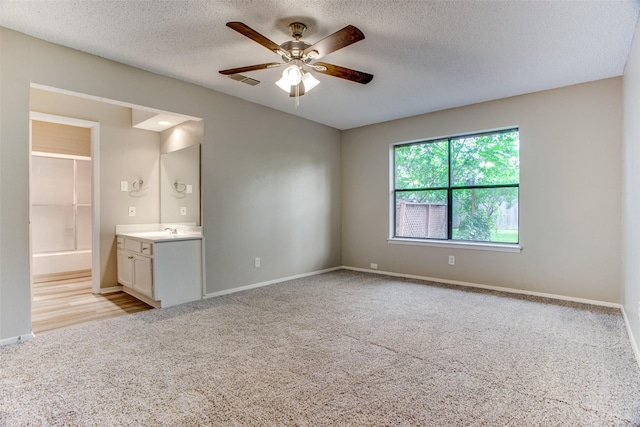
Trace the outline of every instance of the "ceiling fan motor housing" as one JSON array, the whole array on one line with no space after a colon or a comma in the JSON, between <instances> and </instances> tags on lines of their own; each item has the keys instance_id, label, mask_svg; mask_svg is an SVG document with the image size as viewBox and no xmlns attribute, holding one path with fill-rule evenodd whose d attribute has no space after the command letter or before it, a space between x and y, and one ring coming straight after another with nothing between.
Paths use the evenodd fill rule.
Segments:
<instances>
[{"instance_id":1,"label":"ceiling fan motor housing","mask_svg":"<svg viewBox=\"0 0 640 427\"><path fill-rule=\"evenodd\" d=\"M292 59L303 59L302 57L305 49L312 45L300 40L295 40L293 41L286 41L280 45L281 49L289 53ZM283 59L287 62L290 60L283 55Z\"/></svg>"}]
</instances>

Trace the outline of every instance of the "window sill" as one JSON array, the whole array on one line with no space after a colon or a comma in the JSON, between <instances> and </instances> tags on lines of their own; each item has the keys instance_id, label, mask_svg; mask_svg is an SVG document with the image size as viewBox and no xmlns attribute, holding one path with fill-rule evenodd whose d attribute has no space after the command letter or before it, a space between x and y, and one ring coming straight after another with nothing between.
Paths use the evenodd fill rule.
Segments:
<instances>
[{"instance_id":1,"label":"window sill","mask_svg":"<svg viewBox=\"0 0 640 427\"><path fill-rule=\"evenodd\" d=\"M474 242L445 241L429 240L403 239L404 238L389 238L388 243L392 244L407 245L422 246L448 248L465 249L506 252L515 253L521 253L522 247L518 244L513 244Z\"/></svg>"}]
</instances>

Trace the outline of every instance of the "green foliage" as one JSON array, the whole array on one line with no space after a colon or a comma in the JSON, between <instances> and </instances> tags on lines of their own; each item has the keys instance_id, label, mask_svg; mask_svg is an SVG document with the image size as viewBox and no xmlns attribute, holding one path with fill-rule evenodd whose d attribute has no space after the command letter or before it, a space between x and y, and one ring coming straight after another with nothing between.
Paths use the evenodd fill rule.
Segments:
<instances>
[{"instance_id":1,"label":"green foliage","mask_svg":"<svg viewBox=\"0 0 640 427\"><path fill-rule=\"evenodd\" d=\"M406 191L398 192L398 201L403 200L409 202L423 203L440 204L447 204L447 190L430 190L420 191L408 190Z\"/></svg>"},{"instance_id":2,"label":"green foliage","mask_svg":"<svg viewBox=\"0 0 640 427\"><path fill-rule=\"evenodd\" d=\"M452 187L482 185L500 185L517 184L519 180L519 142L518 131L513 132L501 133L470 137L457 138L451 140L452 147L451 151L452 155L451 163L452 171Z\"/></svg>"},{"instance_id":3,"label":"green foliage","mask_svg":"<svg viewBox=\"0 0 640 427\"><path fill-rule=\"evenodd\" d=\"M448 185L448 143L446 139L443 141L436 141L427 143L415 144L396 147L395 152L395 183L396 189L411 189L446 188Z\"/></svg>"},{"instance_id":4,"label":"green foliage","mask_svg":"<svg viewBox=\"0 0 640 427\"><path fill-rule=\"evenodd\" d=\"M484 212L480 213L477 213L473 216L469 215L465 215L461 221L456 234L456 239L478 241L490 241L492 224L491 218Z\"/></svg>"}]
</instances>

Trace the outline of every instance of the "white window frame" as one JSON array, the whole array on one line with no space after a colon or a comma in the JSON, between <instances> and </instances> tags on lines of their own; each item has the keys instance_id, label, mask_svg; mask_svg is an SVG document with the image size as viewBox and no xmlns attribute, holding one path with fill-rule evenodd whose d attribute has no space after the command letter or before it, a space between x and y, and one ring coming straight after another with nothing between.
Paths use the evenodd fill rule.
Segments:
<instances>
[{"instance_id":1,"label":"white window frame","mask_svg":"<svg viewBox=\"0 0 640 427\"><path fill-rule=\"evenodd\" d=\"M401 245L445 248L454 249L463 249L518 253L522 251L521 240L518 244L512 243L477 242L450 240L442 240L416 239L400 237L395 237L395 202L395 147L401 145L439 140L459 137L459 136L480 134L504 131L510 129L516 129L520 130L519 126L507 126L507 127L462 134L407 141L393 143L389 145L389 199L388 224L389 226L387 243L395 245ZM520 238L520 222L518 222L518 230Z\"/></svg>"}]
</instances>

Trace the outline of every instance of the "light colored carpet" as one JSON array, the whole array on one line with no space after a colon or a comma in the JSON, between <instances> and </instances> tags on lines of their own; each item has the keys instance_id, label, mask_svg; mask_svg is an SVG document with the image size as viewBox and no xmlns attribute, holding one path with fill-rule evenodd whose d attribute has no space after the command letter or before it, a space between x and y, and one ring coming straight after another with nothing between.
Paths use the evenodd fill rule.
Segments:
<instances>
[{"instance_id":1,"label":"light colored carpet","mask_svg":"<svg viewBox=\"0 0 640 427\"><path fill-rule=\"evenodd\" d=\"M616 310L473 290L343 270L175 307L131 315L48 333L22 344L0 348L0 425L93 426L194 426L198 425L267 426L296 425L419 426L640 426L640 371L633 357L620 312Z\"/></svg>"}]
</instances>

